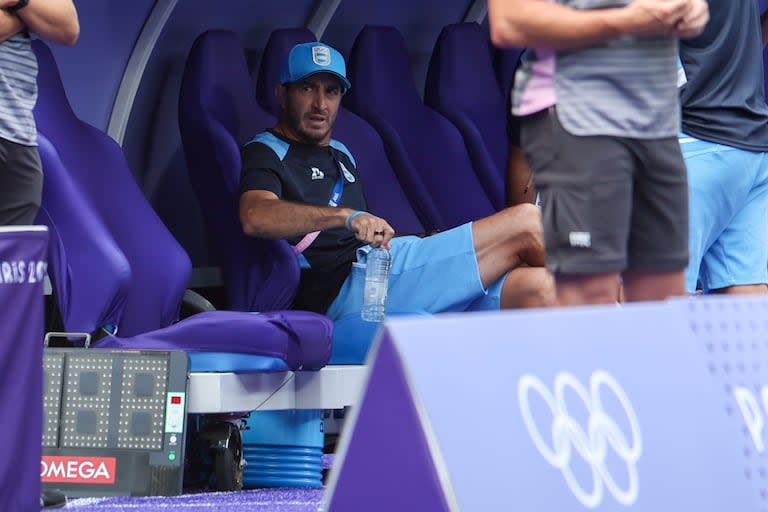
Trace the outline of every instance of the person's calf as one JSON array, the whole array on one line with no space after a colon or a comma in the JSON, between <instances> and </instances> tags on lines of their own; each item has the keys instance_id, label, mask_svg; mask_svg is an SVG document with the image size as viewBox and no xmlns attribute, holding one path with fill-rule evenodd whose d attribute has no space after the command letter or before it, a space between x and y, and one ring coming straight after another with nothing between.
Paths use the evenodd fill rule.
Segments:
<instances>
[{"instance_id":1,"label":"person's calf","mask_svg":"<svg viewBox=\"0 0 768 512\"><path fill-rule=\"evenodd\" d=\"M594 304L615 304L619 295L619 275L617 271L608 273L581 275L571 274L558 274L555 279L556 283L558 305L563 306Z\"/></svg>"},{"instance_id":2,"label":"person's calf","mask_svg":"<svg viewBox=\"0 0 768 512\"><path fill-rule=\"evenodd\" d=\"M742 285L732 286L710 291L714 294L737 295L761 295L768 294L768 285L764 284L755 284L751 285Z\"/></svg>"},{"instance_id":3,"label":"person's calf","mask_svg":"<svg viewBox=\"0 0 768 512\"><path fill-rule=\"evenodd\" d=\"M653 301L663 300L675 296L686 296L684 276L684 272L682 271L659 272L637 271L628 271L623 274L623 279L626 301L630 302Z\"/></svg>"},{"instance_id":4,"label":"person's calf","mask_svg":"<svg viewBox=\"0 0 768 512\"><path fill-rule=\"evenodd\" d=\"M552 307L557 305L555 289L555 282L552 274L542 267L519 267L509 272L504 284L501 299L501 309L508 309L543 307Z\"/></svg>"}]
</instances>

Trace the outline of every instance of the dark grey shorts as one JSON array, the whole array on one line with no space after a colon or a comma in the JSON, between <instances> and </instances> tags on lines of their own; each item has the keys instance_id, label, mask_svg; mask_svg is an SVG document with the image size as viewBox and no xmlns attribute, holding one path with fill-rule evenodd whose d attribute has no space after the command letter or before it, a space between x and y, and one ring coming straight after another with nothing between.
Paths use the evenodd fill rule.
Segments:
<instances>
[{"instance_id":1,"label":"dark grey shorts","mask_svg":"<svg viewBox=\"0 0 768 512\"><path fill-rule=\"evenodd\" d=\"M645 140L604 136L573 136L560 125L554 108L523 118L521 126L521 142L535 175L536 186L541 195L544 230L547 252L547 267L553 272L569 274L588 274L629 270L665 272L685 269L688 259L688 207L687 174L677 137Z\"/></svg>"},{"instance_id":2,"label":"dark grey shorts","mask_svg":"<svg viewBox=\"0 0 768 512\"><path fill-rule=\"evenodd\" d=\"M40 159L37 147L22 145L0 138L0 225L28 225L33 224L41 202L43 179Z\"/></svg>"}]
</instances>

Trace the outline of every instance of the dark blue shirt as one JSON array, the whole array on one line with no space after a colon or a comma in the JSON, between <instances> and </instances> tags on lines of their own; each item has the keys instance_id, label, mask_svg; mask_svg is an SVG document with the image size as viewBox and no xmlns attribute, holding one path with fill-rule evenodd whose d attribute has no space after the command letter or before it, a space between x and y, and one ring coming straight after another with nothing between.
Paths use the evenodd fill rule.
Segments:
<instances>
[{"instance_id":1,"label":"dark blue shirt","mask_svg":"<svg viewBox=\"0 0 768 512\"><path fill-rule=\"evenodd\" d=\"M681 101L683 110L682 127L685 133L700 139L753 151L768 151L768 108L765 103L763 49L758 0L709 0L710 20L703 33L698 37L680 42L680 55L688 80L681 90Z\"/></svg>"},{"instance_id":2,"label":"dark blue shirt","mask_svg":"<svg viewBox=\"0 0 768 512\"><path fill-rule=\"evenodd\" d=\"M334 140L326 147L299 143L282 138L272 130L258 135L243 147L240 193L250 190L265 190L273 192L281 199L308 205L327 206L337 182L341 175L343 190L339 205L357 210L366 210L366 201L353 157L344 145ZM294 308L324 313L336 297L356 258L356 249L365 244L356 239L355 235L345 227L324 230L302 254L306 264L302 270L301 279L294 304ZM299 242L304 236L298 236L287 240L293 245Z\"/></svg>"}]
</instances>

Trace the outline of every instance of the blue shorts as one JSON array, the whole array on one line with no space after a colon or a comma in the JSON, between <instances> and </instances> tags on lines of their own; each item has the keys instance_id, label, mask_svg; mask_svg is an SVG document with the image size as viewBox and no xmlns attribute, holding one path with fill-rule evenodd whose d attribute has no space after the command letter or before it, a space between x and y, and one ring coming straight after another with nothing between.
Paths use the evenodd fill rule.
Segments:
<instances>
[{"instance_id":1,"label":"blue shorts","mask_svg":"<svg viewBox=\"0 0 768 512\"><path fill-rule=\"evenodd\" d=\"M425 238L412 236L398 237L390 240L392 260L387 299L387 310L401 312L426 312L430 313L493 310L499 310L504 277L486 289L482 286L472 235L471 222L447 231ZM335 321L345 315L361 312L366 261L370 246L358 248L357 263L353 264L352 271L343 284L338 295L325 314Z\"/></svg>"},{"instance_id":2,"label":"blue shorts","mask_svg":"<svg viewBox=\"0 0 768 512\"><path fill-rule=\"evenodd\" d=\"M730 286L768 283L768 153L754 152L700 140L682 134L680 141L688 170L690 227L689 240L689 264L686 270L686 286L689 293L695 292L698 280L705 292Z\"/></svg>"}]
</instances>

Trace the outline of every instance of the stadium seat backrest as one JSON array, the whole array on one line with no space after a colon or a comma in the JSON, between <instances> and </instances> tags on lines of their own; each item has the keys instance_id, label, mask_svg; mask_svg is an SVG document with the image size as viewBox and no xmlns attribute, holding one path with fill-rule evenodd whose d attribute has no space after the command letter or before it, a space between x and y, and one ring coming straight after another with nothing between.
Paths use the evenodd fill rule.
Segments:
<instances>
[{"instance_id":1,"label":"stadium seat backrest","mask_svg":"<svg viewBox=\"0 0 768 512\"><path fill-rule=\"evenodd\" d=\"M493 213L494 209L472 166L461 134L449 120L424 104L418 94L410 70L408 54L402 35L393 27L366 25L356 37L349 61L349 73L353 88L345 97L345 105L373 125L384 141L386 149L392 153L402 151L417 174L409 177L428 191L448 228Z\"/></svg>"},{"instance_id":2,"label":"stadium seat backrest","mask_svg":"<svg viewBox=\"0 0 768 512\"><path fill-rule=\"evenodd\" d=\"M505 181L508 147L506 128L506 103L497 83L491 56L491 47L487 32L476 23L458 23L444 27L436 42L430 61L425 88L425 103L442 114L454 123L461 133L466 144L473 166L484 189L493 202L495 208L500 209L505 205Z\"/></svg>"},{"instance_id":3,"label":"stadium seat backrest","mask_svg":"<svg viewBox=\"0 0 768 512\"><path fill-rule=\"evenodd\" d=\"M514 76L524 51L517 48L495 48L492 54L492 60L497 81L506 105L509 107L510 103L509 95L514 82Z\"/></svg>"},{"instance_id":4,"label":"stadium seat backrest","mask_svg":"<svg viewBox=\"0 0 768 512\"><path fill-rule=\"evenodd\" d=\"M92 206L80 192L64 168L57 150L43 134L38 135L38 148L45 172L43 196L36 222L48 226L50 235L49 250L49 274L63 325L66 330L91 333L106 325L120 325L131 278L130 265L107 228L94 212Z\"/></svg>"},{"instance_id":5,"label":"stadium seat backrest","mask_svg":"<svg viewBox=\"0 0 768 512\"><path fill-rule=\"evenodd\" d=\"M259 104L263 109L276 117L279 115L279 105L275 93L275 88L279 83L281 68L291 49L297 44L316 41L315 35L308 29L304 27L288 28L272 30L262 55L256 81L256 97Z\"/></svg>"},{"instance_id":6,"label":"stadium seat backrest","mask_svg":"<svg viewBox=\"0 0 768 512\"><path fill-rule=\"evenodd\" d=\"M39 94L35 112L38 129L55 149L75 185L82 193L83 206L76 198L72 199L71 209L82 207L93 208L126 259L130 268L130 285L127 284L126 270L122 264L116 264L114 271L118 272L115 286L121 290L126 286L124 306L119 326L122 334L130 335L166 326L177 320L182 296L189 281L191 265L188 255L173 237L154 211L136 182L120 146L104 133L78 119L68 102L55 61L48 47L40 41L35 41L34 46L39 65ZM97 289L100 284L96 268L101 264L100 255L96 253L77 263L85 266L84 273L93 270L94 275L88 277L89 288Z\"/></svg>"},{"instance_id":7,"label":"stadium seat backrest","mask_svg":"<svg viewBox=\"0 0 768 512\"><path fill-rule=\"evenodd\" d=\"M211 30L200 35L191 48L182 79L179 106L180 131L190 179L203 212L211 249L220 266L231 310L260 311L290 308L298 284L299 266L291 248L286 242L252 238L242 232L238 211L239 184L241 168L240 146L257 133L275 124L275 118L260 107L256 101L241 40L233 31Z\"/></svg>"}]
</instances>

